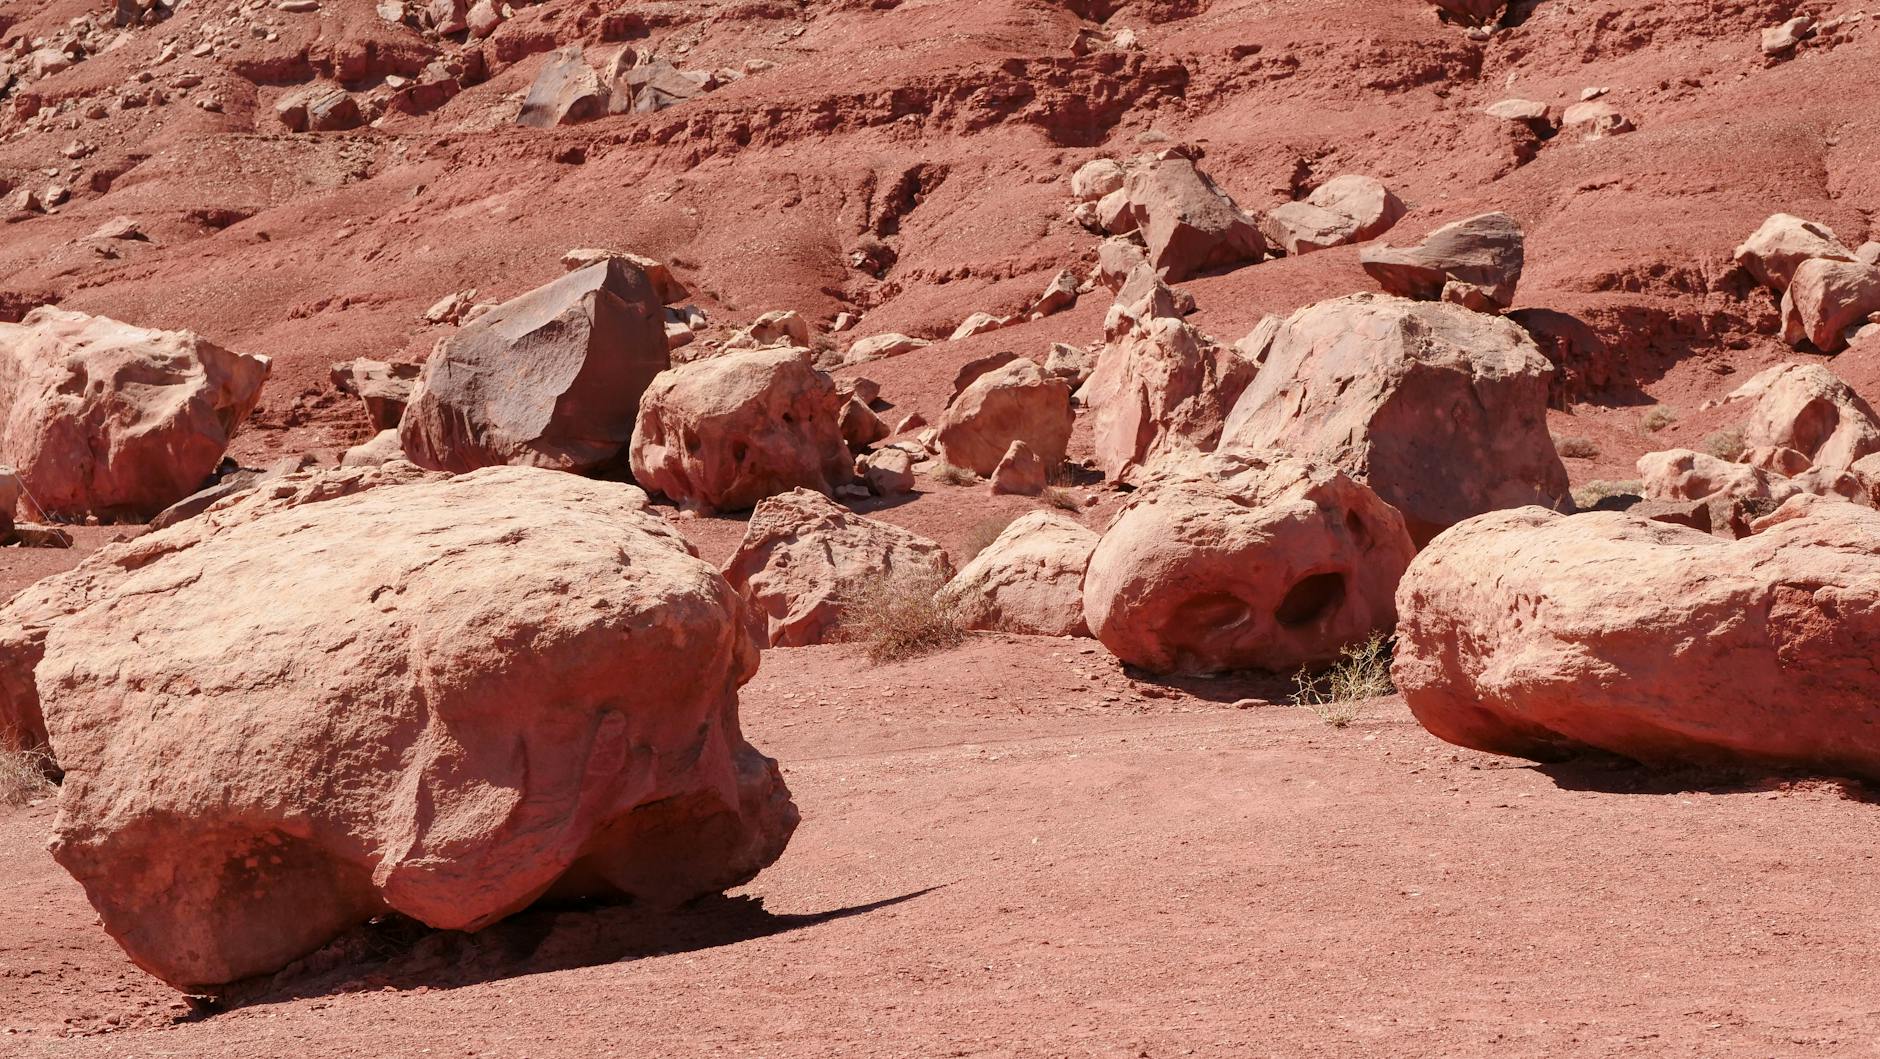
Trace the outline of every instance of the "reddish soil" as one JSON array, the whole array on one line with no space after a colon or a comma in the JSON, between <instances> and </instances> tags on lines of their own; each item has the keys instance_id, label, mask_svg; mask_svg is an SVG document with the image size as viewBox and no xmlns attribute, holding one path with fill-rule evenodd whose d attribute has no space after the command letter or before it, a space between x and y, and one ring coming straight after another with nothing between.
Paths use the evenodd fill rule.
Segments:
<instances>
[{"instance_id":1,"label":"reddish soil","mask_svg":"<svg viewBox=\"0 0 1880 1059\"><path fill-rule=\"evenodd\" d=\"M73 200L49 212L0 215L0 318L45 302L204 335L277 360L262 406L232 453L253 466L306 450L330 456L366 435L363 416L326 379L330 363L364 355L417 361L449 330L420 319L438 297L468 287L495 301L551 279L569 247L615 246L668 260L714 320L709 340L771 308L864 313L857 336L892 331L942 338L968 313L1019 308L1061 267L1088 268L1097 240L1068 221L1068 175L1085 160L1180 139L1205 146L1204 167L1249 210L1263 210L1344 171L1382 177L1412 206L1391 242L1486 209L1509 210L1529 233L1519 307L1568 314L1599 336L1572 366L1588 378L1550 423L1597 454L1566 460L1574 482L1632 479L1638 454L1702 441L1730 422L1704 406L1783 358L1773 299L1730 267L1730 249L1773 212L1825 221L1851 246L1880 235L1880 17L1765 66L1757 35L1796 12L1850 14L1849 0L1525 0L1519 24L1478 43L1415 0L1076 0L543 3L526 7L478 52L491 74L434 111L347 133L289 135L273 103L344 59L365 62L358 90L467 53L378 20L372 0L323 0L316 14L255 7L275 41L234 25L212 57L190 52L226 8L199 0L70 69L17 88L0 104L0 180L9 188L69 184ZM1396 699L1374 700L1343 730L1284 704L1285 679L1140 683L1090 642L991 636L919 662L874 666L850 646L771 651L743 700L747 733L782 763L805 820L783 859L743 892L662 921L620 909L538 909L471 938L383 922L217 1008L194 1008L129 964L43 848L52 806L0 809L0 1056L1108 1056L1870 1056L1880 1027L1873 806L1862 789L1833 782L1654 773L1607 761L1548 768L1456 750L1427 736ZM645 27L631 42L704 69L766 58L779 66L671 110L544 132L513 127L514 107L552 47L579 42L606 56L602 14L631 8ZM881 383L889 422L910 411L935 419L967 359L1100 341L1105 298L1093 294L1067 314L851 369ZM1194 280L1195 324L1225 342L1272 314L1372 286L1345 247ZM960 558L990 525L1039 503L926 480L915 497L860 509L938 539ZM1528 153L1483 106L1516 95L1562 106L1601 86L1639 131L1588 143L1563 133ZM126 529L76 526L72 551L0 549L0 594L66 567ZM104 0L0 0L0 42L50 35ZM1097 14L1140 34L1141 52L1072 57L1072 34ZM730 555L744 524L725 517L677 523L708 560ZM1827 362L1880 404L1880 341ZM899 258L880 278L846 264L864 238L881 238ZM1100 526L1121 499L1086 482L1070 489ZM88 235L122 215L151 238L105 246ZM122 107L141 84L167 88L167 104Z\"/></svg>"},{"instance_id":2,"label":"reddish soil","mask_svg":"<svg viewBox=\"0 0 1880 1059\"><path fill-rule=\"evenodd\" d=\"M0 813L0 874L9 880L8 911L0 917L1 1054L29 1056L590 1056L600 1054L826 1056L1867 1056L1880 1023L1865 985L1880 968L1880 925L1870 913L1873 806L1842 785L1657 775L1613 763L1546 768L1454 750L1427 737L1395 699L1373 700L1351 727L1333 730L1304 709L1220 702L1275 686L1198 684L1199 694L1130 680L1088 642L990 637L920 663L874 666L847 646L771 652L743 702L750 738L781 761L806 820L783 859L742 892L664 921L608 909L539 910L470 938L382 925L223 1012L195 1013L131 966L97 928L82 895L41 850L50 807Z\"/></svg>"}]
</instances>

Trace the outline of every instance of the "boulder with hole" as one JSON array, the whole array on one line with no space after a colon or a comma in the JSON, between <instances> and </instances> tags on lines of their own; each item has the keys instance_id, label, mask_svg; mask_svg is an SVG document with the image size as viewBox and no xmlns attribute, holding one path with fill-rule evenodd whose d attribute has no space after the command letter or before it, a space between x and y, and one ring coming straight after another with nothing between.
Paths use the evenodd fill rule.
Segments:
<instances>
[{"instance_id":1,"label":"boulder with hole","mask_svg":"<svg viewBox=\"0 0 1880 1059\"><path fill-rule=\"evenodd\" d=\"M1293 458L1224 451L1166 467L1144 482L1103 533L1089 559L1083 582L1084 615L1092 634L1122 661L1159 673L1208 674L1245 668L1284 672L1335 661L1342 650L1392 626L1397 582L1416 551L1400 515L1372 491L1331 465Z\"/></svg>"}]
</instances>

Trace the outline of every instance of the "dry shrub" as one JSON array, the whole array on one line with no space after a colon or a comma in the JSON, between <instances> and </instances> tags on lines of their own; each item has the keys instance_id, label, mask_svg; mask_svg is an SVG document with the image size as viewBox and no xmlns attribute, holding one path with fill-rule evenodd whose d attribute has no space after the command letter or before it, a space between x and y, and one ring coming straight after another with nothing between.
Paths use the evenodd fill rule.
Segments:
<instances>
[{"instance_id":1,"label":"dry shrub","mask_svg":"<svg viewBox=\"0 0 1880 1059\"><path fill-rule=\"evenodd\" d=\"M1046 505L1073 513L1080 512L1083 508L1082 502L1074 493L1060 486L1048 486L1041 494L1041 498Z\"/></svg>"},{"instance_id":2,"label":"dry shrub","mask_svg":"<svg viewBox=\"0 0 1880 1059\"><path fill-rule=\"evenodd\" d=\"M1023 512L1013 512L1000 515L981 521L970 529L962 545L961 567L971 562L977 555L991 545Z\"/></svg>"},{"instance_id":3,"label":"dry shrub","mask_svg":"<svg viewBox=\"0 0 1880 1059\"><path fill-rule=\"evenodd\" d=\"M1735 462L1742 456L1746 449L1746 440L1743 432L1739 427L1713 432L1702 441L1702 451L1712 456L1726 461Z\"/></svg>"},{"instance_id":4,"label":"dry shrub","mask_svg":"<svg viewBox=\"0 0 1880 1059\"><path fill-rule=\"evenodd\" d=\"M1362 715L1359 707L1364 701L1393 693L1396 689L1390 678L1390 667L1394 638L1376 632L1363 643L1347 647L1342 651L1340 660L1316 676L1303 669L1295 677L1296 690L1292 698L1293 704L1310 710L1329 726L1343 729Z\"/></svg>"},{"instance_id":5,"label":"dry shrub","mask_svg":"<svg viewBox=\"0 0 1880 1059\"><path fill-rule=\"evenodd\" d=\"M970 615L965 604L955 594L945 591L947 579L940 569L923 567L910 571L897 571L874 585L848 609L844 622L845 639L865 644L869 660L878 663L900 661L950 649L962 644L969 634Z\"/></svg>"},{"instance_id":6,"label":"dry shrub","mask_svg":"<svg viewBox=\"0 0 1880 1059\"><path fill-rule=\"evenodd\" d=\"M1570 436L1556 440L1557 453L1564 458L1577 458L1590 459L1599 457L1599 449L1591 439L1581 436Z\"/></svg>"},{"instance_id":7,"label":"dry shrub","mask_svg":"<svg viewBox=\"0 0 1880 1059\"><path fill-rule=\"evenodd\" d=\"M0 749L0 806L21 806L33 800L51 795L56 789L49 776L53 769L51 757L43 750L14 751Z\"/></svg>"},{"instance_id":8,"label":"dry shrub","mask_svg":"<svg viewBox=\"0 0 1880 1059\"><path fill-rule=\"evenodd\" d=\"M1650 432L1658 432L1669 426L1676 419L1675 412L1665 407L1659 405L1646 414L1643 420L1643 427Z\"/></svg>"},{"instance_id":9,"label":"dry shrub","mask_svg":"<svg viewBox=\"0 0 1880 1059\"><path fill-rule=\"evenodd\" d=\"M972 471L942 462L933 470L933 477L938 481L944 484L959 486L972 485L978 481L978 477Z\"/></svg>"},{"instance_id":10,"label":"dry shrub","mask_svg":"<svg viewBox=\"0 0 1880 1059\"><path fill-rule=\"evenodd\" d=\"M1576 508L1584 510L1594 507L1598 502L1609 497L1624 495L1642 495L1643 483L1639 480L1591 480L1573 490L1572 495Z\"/></svg>"}]
</instances>

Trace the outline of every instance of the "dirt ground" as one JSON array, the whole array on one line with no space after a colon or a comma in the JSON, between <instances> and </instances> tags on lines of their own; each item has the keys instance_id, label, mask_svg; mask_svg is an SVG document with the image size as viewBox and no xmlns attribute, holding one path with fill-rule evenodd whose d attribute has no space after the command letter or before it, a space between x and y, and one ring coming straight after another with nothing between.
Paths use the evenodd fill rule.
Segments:
<instances>
[{"instance_id":1,"label":"dirt ground","mask_svg":"<svg viewBox=\"0 0 1880 1059\"><path fill-rule=\"evenodd\" d=\"M901 1056L1869 1056L1880 1020L1869 986L1880 964L1880 913L1871 899L1876 809L1856 786L1713 775L1665 776L1606 761L1545 768L1456 750L1425 735L1397 699L1372 700L1348 728L1334 729L1306 710L1242 697L1282 697L1275 683L1194 682L1186 689L1133 681L1089 642L986 636L951 654L880 667L849 646L770 651L743 701L751 740L780 759L805 819L783 859L744 891L662 920L619 909L542 909L468 938L382 923L223 1010L197 1010L128 964L43 848L51 806L0 812L0 870L10 897L0 919L0 1053L12 1056L713 1056L772 1057Z\"/></svg>"}]
</instances>

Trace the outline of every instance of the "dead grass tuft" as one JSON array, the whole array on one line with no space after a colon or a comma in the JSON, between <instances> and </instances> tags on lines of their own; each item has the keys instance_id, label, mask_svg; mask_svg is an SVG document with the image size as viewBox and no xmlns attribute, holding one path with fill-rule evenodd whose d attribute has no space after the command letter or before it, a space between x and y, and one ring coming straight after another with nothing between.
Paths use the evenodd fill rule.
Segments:
<instances>
[{"instance_id":1,"label":"dead grass tuft","mask_svg":"<svg viewBox=\"0 0 1880 1059\"><path fill-rule=\"evenodd\" d=\"M1572 496L1577 509L1584 510L1594 507L1598 502L1609 497L1624 495L1642 495L1643 483L1639 480L1591 480L1573 490Z\"/></svg>"},{"instance_id":2,"label":"dead grass tuft","mask_svg":"<svg viewBox=\"0 0 1880 1059\"><path fill-rule=\"evenodd\" d=\"M22 806L35 799L49 796L57 790L50 776L54 769L52 758L44 749L23 751L0 750L0 806Z\"/></svg>"},{"instance_id":3,"label":"dead grass tuft","mask_svg":"<svg viewBox=\"0 0 1880 1059\"><path fill-rule=\"evenodd\" d=\"M979 482L978 476L970 470L942 462L935 467L933 474L935 480L944 484L959 486L967 486Z\"/></svg>"},{"instance_id":4,"label":"dead grass tuft","mask_svg":"<svg viewBox=\"0 0 1880 1059\"><path fill-rule=\"evenodd\" d=\"M992 517L978 523L970 529L962 545L962 556L958 564L963 567L994 542L1012 522L1021 517L1024 512L1013 512Z\"/></svg>"},{"instance_id":5,"label":"dead grass tuft","mask_svg":"<svg viewBox=\"0 0 1880 1059\"><path fill-rule=\"evenodd\" d=\"M869 660L878 663L901 661L955 648L963 643L969 635L970 614L957 595L945 591L947 579L939 569L925 568L910 572L898 572L873 586L849 610L844 620L846 639L865 644Z\"/></svg>"},{"instance_id":6,"label":"dead grass tuft","mask_svg":"<svg viewBox=\"0 0 1880 1059\"><path fill-rule=\"evenodd\" d=\"M1735 462L1743 455L1746 449L1746 441L1743 431L1738 427L1714 432L1704 438L1702 445L1702 451L1712 456L1726 461Z\"/></svg>"},{"instance_id":7,"label":"dead grass tuft","mask_svg":"<svg viewBox=\"0 0 1880 1059\"><path fill-rule=\"evenodd\" d=\"M1591 439L1581 436L1570 436L1556 440L1557 453L1564 458L1594 459L1599 456L1599 447Z\"/></svg>"},{"instance_id":8,"label":"dead grass tuft","mask_svg":"<svg viewBox=\"0 0 1880 1059\"><path fill-rule=\"evenodd\" d=\"M1643 417L1643 427L1650 432L1658 432L1669 426L1676 418L1675 412L1663 406L1656 406Z\"/></svg>"},{"instance_id":9,"label":"dead grass tuft","mask_svg":"<svg viewBox=\"0 0 1880 1059\"><path fill-rule=\"evenodd\" d=\"M1060 486L1047 486L1040 496L1047 506L1074 513L1079 512L1084 508L1081 500L1071 491Z\"/></svg>"},{"instance_id":10,"label":"dead grass tuft","mask_svg":"<svg viewBox=\"0 0 1880 1059\"><path fill-rule=\"evenodd\" d=\"M1293 704L1310 710L1329 726L1341 729L1347 727L1362 715L1361 706L1367 700L1391 694L1396 690L1389 673L1394 639L1381 633L1375 633L1363 643L1347 647L1342 651L1340 660L1316 676L1303 668L1295 677L1296 690L1292 698Z\"/></svg>"}]
</instances>

